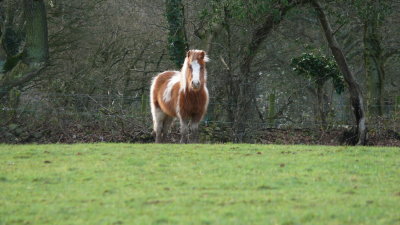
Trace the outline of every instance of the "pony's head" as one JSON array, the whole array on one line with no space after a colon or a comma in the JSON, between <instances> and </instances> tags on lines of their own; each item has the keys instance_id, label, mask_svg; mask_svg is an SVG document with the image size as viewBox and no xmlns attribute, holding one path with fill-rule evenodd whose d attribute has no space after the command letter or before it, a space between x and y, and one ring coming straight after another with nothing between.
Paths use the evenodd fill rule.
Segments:
<instances>
[{"instance_id":1,"label":"pony's head","mask_svg":"<svg viewBox=\"0 0 400 225\"><path fill-rule=\"evenodd\" d=\"M209 60L207 56L205 51L201 50L189 50L186 55L185 61L182 69L183 71L182 72L185 77L184 76L185 82L185 86L187 85L189 89L196 91L200 90L205 84L206 82L206 67L205 65Z\"/></svg>"}]
</instances>

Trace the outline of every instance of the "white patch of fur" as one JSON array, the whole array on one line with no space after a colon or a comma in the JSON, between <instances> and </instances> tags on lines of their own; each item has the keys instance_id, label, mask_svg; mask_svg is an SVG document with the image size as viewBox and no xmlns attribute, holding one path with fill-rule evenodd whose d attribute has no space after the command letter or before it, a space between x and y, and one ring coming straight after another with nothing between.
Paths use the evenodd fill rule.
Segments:
<instances>
[{"instance_id":1,"label":"white patch of fur","mask_svg":"<svg viewBox=\"0 0 400 225\"><path fill-rule=\"evenodd\" d=\"M192 68L192 72L193 76L192 81L197 82L201 83L200 82L200 67L201 69L200 65L197 60L193 60L191 64Z\"/></svg>"},{"instance_id":2,"label":"white patch of fur","mask_svg":"<svg viewBox=\"0 0 400 225\"><path fill-rule=\"evenodd\" d=\"M181 75L180 72L176 71L174 75L170 78L168 82L167 87L164 92L163 95L163 99L165 102L169 102L171 99L171 94L173 87L176 83L180 82L181 79L180 76Z\"/></svg>"}]
</instances>

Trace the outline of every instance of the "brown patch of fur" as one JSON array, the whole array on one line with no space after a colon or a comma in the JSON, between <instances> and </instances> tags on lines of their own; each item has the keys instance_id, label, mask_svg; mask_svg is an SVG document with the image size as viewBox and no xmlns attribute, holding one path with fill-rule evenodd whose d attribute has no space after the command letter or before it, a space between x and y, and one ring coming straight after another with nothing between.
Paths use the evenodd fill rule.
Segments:
<instances>
[{"instance_id":1,"label":"brown patch of fur","mask_svg":"<svg viewBox=\"0 0 400 225\"><path fill-rule=\"evenodd\" d=\"M180 93L180 104L179 102L180 110L180 114L183 119L191 119L193 123L194 122L199 122L202 118L206 112L207 108L206 104L207 100L207 96L206 91L205 91L203 86L197 91L193 91L188 88L187 88L185 92Z\"/></svg>"}]
</instances>

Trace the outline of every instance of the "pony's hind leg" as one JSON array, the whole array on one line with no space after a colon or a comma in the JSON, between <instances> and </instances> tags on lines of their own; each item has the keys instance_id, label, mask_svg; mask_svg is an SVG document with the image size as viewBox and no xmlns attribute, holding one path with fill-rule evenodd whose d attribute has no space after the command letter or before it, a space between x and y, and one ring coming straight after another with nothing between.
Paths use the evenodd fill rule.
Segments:
<instances>
[{"instance_id":1,"label":"pony's hind leg","mask_svg":"<svg viewBox=\"0 0 400 225\"><path fill-rule=\"evenodd\" d=\"M173 121L173 117L171 117L167 115L166 115L164 120L163 123L162 132L161 130L162 134L162 140L160 141L164 142L167 142L168 140L168 136L171 125Z\"/></svg>"},{"instance_id":2,"label":"pony's hind leg","mask_svg":"<svg viewBox=\"0 0 400 225\"><path fill-rule=\"evenodd\" d=\"M162 141L162 133L164 122L164 121L167 116L160 108L154 108L153 117L153 123L154 129L153 127L156 137L156 143L161 143Z\"/></svg>"}]
</instances>

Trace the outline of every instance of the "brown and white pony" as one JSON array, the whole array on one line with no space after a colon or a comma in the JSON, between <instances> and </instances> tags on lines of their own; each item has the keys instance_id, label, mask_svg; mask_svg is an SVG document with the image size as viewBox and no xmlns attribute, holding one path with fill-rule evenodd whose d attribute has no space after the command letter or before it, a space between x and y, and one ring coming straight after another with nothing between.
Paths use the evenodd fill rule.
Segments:
<instances>
[{"instance_id":1,"label":"brown and white pony","mask_svg":"<svg viewBox=\"0 0 400 225\"><path fill-rule=\"evenodd\" d=\"M189 50L186 55L185 61L180 71L166 71L159 74L153 79L150 91L151 110L153 119L154 131L156 135L156 143L164 142L172 122L177 117L180 121L181 143L188 143L189 139L193 142L198 142L198 126L200 121L206 113L209 100L209 95L206 85L207 73L205 64L209 61L205 52L201 50Z\"/></svg>"}]
</instances>

